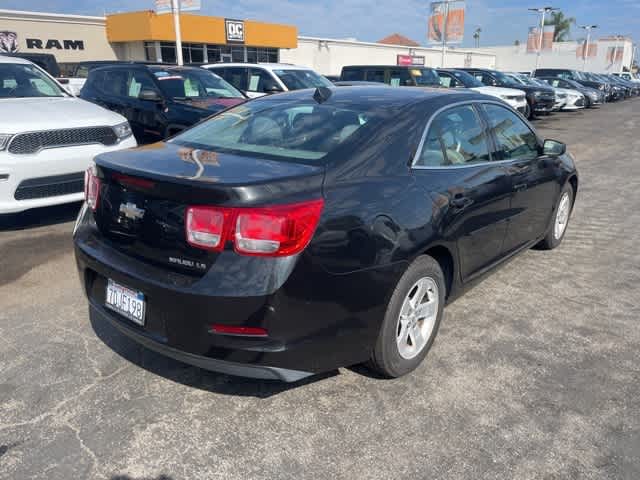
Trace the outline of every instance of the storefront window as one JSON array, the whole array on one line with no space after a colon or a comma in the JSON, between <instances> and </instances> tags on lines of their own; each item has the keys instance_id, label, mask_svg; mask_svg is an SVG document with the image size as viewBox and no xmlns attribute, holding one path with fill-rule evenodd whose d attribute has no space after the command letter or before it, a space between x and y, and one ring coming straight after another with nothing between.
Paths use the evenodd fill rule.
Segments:
<instances>
[{"instance_id":1,"label":"storefront window","mask_svg":"<svg viewBox=\"0 0 640 480\"><path fill-rule=\"evenodd\" d=\"M247 54L247 62L251 63L255 63L258 61L257 48L249 47L246 48Z\"/></svg>"},{"instance_id":2,"label":"storefront window","mask_svg":"<svg viewBox=\"0 0 640 480\"><path fill-rule=\"evenodd\" d=\"M216 45L207 45L207 50L208 60L207 60L209 63L213 63L220 62L221 57L220 56L221 52L220 51L220 47Z\"/></svg>"},{"instance_id":3,"label":"storefront window","mask_svg":"<svg viewBox=\"0 0 640 480\"><path fill-rule=\"evenodd\" d=\"M245 51L244 47L232 47L231 51L232 57L232 61L235 62L245 62Z\"/></svg>"},{"instance_id":4,"label":"storefront window","mask_svg":"<svg viewBox=\"0 0 640 480\"><path fill-rule=\"evenodd\" d=\"M175 64L177 60L176 59L176 50L175 43L162 42L161 45L162 63L168 63Z\"/></svg>"},{"instance_id":5,"label":"storefront window","mask_svg":"<svg viewBox=\"0 0 640 480\"><path fill-rule=\"evenodd\" d=\"M158 61L156 53L155 42L144 42L145 56L146 60L154 62Z\"/></svg>"},{"instance_id":6,"label":"storefront window","mask_svg":"<svg viewBox=\"0 0 640 480\"><path fill-rule=\"evenodd\" d=\"M192 63L200 63L204 62L204 45L200 44L191 44L190 46L191 60Z\"/></svg>"},{"instance_id":7,"label":"storefront window","mask_svg":"<svg viewBox=\"0 0 640 480\"><path fill-rule=\"evenodd\" d=\"M266 63L277 63L279 60L279 50L274 48L263 48L236 46L193 44L185 43L182 48L183 54L183 60L185 64L194 63L204 63L233 62L242 63L246 62L253 63L261 62ZM144 43L145 55L146 60L152 62L161 61L164 63L173 64L177 63L175 42L153 42L149 41ZM156 46L159 45L160 49L161 58L157 58Z\"/></svg>"}]
</instances>

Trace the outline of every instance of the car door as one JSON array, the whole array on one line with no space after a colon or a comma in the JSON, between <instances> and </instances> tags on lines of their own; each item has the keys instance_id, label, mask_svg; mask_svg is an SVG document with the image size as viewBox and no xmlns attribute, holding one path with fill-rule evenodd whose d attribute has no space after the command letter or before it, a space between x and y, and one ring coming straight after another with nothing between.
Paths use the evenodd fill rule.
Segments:
<instances>
[{"instance_id":1,"label":"car door","mask_svg":"<svg viewBox=\"0 0 640 480\"><path fill-rule=\"evenodd\" d=\"M126 70L122 69L110 69L108 70L103 70L99 83L97 83L94 92L96 96L96 103L101 105L124 116L127 120L131 122L125 99L125 95L128 78L128 74Z\"/></svg>"},{"instance_id":2,"label":"car door","mask_svg":"<svg viewBox=\"0 0 640 480\"><path fill-rule=\"evenodd\" d=\"M154 91L162 98L162 93L154 81L150 73L145 70L141 69L130 71L126 91L126 97L128 105L130 122L135 136L139 143L150 143L165 139L167 127L163 111L166 106L165 102L160 101L144 100L140 98L140 94L143 90L150 91Z\"/></svg>"},{"instance_id":3,"label":"car door","mask_svg":"<svg viewBox=\"0 0 640 480\"><path fill-rule=\"evenodd\" d=\"M509 178L503 165L495 161L491 153L492 147L486 126L482 120L476 107L471 103L452 107L441 112L430 123L414 165L417 179L425 185L437 205L443 205L442 216L439 222L442 235L446 240L457 243L462 280L467 281L481 273L500 259L503 251L503 244L507 229L506 223L509 213L509 203L511 191Z\"/></svg>"},{"instance_id":4,"label":"car door","mask_svg":"<svg viewBox=\"0 0 640 480\"><path fill-rule=\"evenodd\" d=\"M486 102L483 107L489 129L495 145L495 158L503 162L509 176L511 185L510 215L504 249L506 255L542 237L546 231L550 221L554 206L554 201L559 193L559 184L557 180L557 160L541 155L540 142L532 129L521 117L505 106Z\"/></svg>"}]
</instances>

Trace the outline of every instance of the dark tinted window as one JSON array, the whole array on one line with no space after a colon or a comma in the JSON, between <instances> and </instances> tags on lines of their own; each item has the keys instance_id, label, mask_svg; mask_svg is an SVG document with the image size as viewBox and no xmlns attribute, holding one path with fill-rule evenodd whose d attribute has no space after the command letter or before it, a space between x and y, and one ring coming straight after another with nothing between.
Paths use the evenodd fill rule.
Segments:
<instances>
[{"instance_id":1,"label":"dark tinted window","mask_svg":"<svg viewBox=\"0 0 640 480\"><path fill-rule=\"evenodd\" d=\"M277 76L284 83L288 90L295 90L311 88L326 87L332 87L333 85L330 81L312 70L279 69L280 70L273 70L273 74Z\"/></svg>"},{"instance_id":2,"label":"dark tinted window","mask_svg":"<svg viewBox=\"0 0 640 480\"><path fill-rule=\"evenodd\" d=\"M390 77L389 82L391 86L409 86L414 85L407 69L390 69Z\"/></svg>"},{"instance_id":3,"label":"dark tinted window","mask_svg":"<svg viewBox=\"0 0 640 480\"><path fill-rule=\"evenodd\" d=\"M498 160L521 159L535 158L539 155L538 150L538 142L536 136L527 125L523 122L519 116L506 108L497 105L487 104L484 107L488 117L490 128L497 142L497 149L496 156Z\"/></svg>"},{"instance_id":4,"label":"dark tinted window","mask_svg":"<svg viewBox=\"0 0 640 480\"><path fill-rule=\"evenodd\" d=\"M122 69L107 70L104 77L103 90L106 94L123 97L127 96L129 75L127 70Z\"/></svg>"},{"instance_id":5,"label":"dark tinted window","mask_svg":"<svg viewBox=\"0 0 640 480\"><path fill-rule=\"evenodd\" d=\"M473 106L467 105L449 109L439 114L431 124L429 131L419 158L416 165L421 166L444 166L463 165L489 161L490 157L486 133L480 120Z\"/></svg>"},{"instance_id":6,"label":"dark tinted window","mask_svg":"<svg viewBox=\"0 0 640 480\"><path fill-rule=\"evenodd\" d=\"M380 83L384 83L385 81L385 73L384 69L370 69L366 71L366 81L376 82Z\"/></svg>"},{"instance_id":7,"label":"dark tinted window","mask_svg":"<svg viewBox=\"0 0 640 480\"><path fill-rule=\"evenodd\" d=\"M413 79L416 85L421 86L440 86L440 80L437 73L434 69L428 68L422 68L416 67L414 68L410 68L409 72Z\"/></svg>"},{"instance_id":8,"label":"dark tinted window","mask_svg":"<svg viewBox=\"0 0 640 480\"><path fill-rule=\"evenodd\" d=\"M447 73L445 73L439 72L440 83L443 87L448 88L458 88L463 86L460 82L451 75Z\"/></svg>"},{"instance_id":9,"label":"dark tinted window","mask_svg":"<svg viewBox=\"0 0 640 480\"><path fill-rule=\"evenodd\" d=\"M364 81L364 69L343 69L341 77L341 80L348 81Z\"/></svg>"},{"instance_id":10,"label":"dark tinted window","mask_svg":"<svg viewBox=\"0 0 640 480\"><path fill-rule=\"evenodd\" d=\"M248 69L243 67L226 67L223 71L221 75L225 80L236 88L241 90L246 91L248 87L247 82L247 77ZM213 73L217 73L220 71L217 69L212 69Z\"/></svg>"},{"instance_id":11,"label":"dark tinted window","mask_svg":"<svg viewBox=\"0 0 640 480\"><path fill-rule=\"evenodd\" d=\"M155 84L146 71L132 71L127 88L127 96L133 98L138 98L141 91L144 90L157 90Z\"/></svg>"}]
</instances>

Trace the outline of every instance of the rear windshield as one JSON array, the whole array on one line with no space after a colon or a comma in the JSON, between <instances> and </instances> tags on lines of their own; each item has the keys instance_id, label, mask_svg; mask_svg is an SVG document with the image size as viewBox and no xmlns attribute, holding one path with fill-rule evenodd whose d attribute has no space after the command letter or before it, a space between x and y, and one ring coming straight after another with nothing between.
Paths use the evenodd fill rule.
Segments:
<instances>
[{"instance_id":1,"label":"rear windshield","mask_svg":"<svg viewBox=\"0 0 640 480\"><path fill-rule=\"evenodd\" d=\"M155 68L151 70L159 82L160 87L162 91L167 97L175 99L194 98L244 98L241 92L217 75L207 70L203 69L179 70Z\"/></svg>"},{"instance_id":2,"label":"rear windshield","mask_svg":"<svg viewBox=\"0 0 640 480\"><path fill-rule=\"evenodd\" d=\"M174 137L170 142L197 148L255 154L282 159L289 159L315 163L344 142L356 132L375 119L377 114L365 108L338 105L318 104L312 101L261 100L252 101L228 110Z\"/></svg>"},{"instance_id":3,"label":"rear windshield","mask_svg":"<svg viewBox=\"0 0 640 480\"><path fill-rule=\"evenodd\" d=\"M285 84L288 90L295 90L311 88L326 87L333 87L332 83L324 77L311 70L304 70L282 69L280 70L273 70L274 74L279 77L281 81Z\"/></svg>"}]
</instances>

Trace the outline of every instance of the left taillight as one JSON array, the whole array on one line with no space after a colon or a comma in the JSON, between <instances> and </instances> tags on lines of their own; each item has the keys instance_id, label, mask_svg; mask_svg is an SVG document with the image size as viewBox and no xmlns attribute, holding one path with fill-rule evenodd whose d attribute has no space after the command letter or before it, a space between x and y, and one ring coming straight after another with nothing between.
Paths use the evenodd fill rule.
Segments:
<instances>
[{"instance_id":1,"label":"left taillight","mask_svg":"<svg viewBox=\"0 0 640 480\"><path fill-rule=\"evenodd\" d=\"M85 201L92 211L96 211L99 202L100 188L101 183L99 177L97 177L94 166L90 166L85 172L85 178L84 191Z\"/></svg>"},{"instance_id":2,"label":"left taillight","mask_svg":"<svg viewBox=\"0 0 640 480\"><path fill-rule=\"evenodd\" d=\"M185 214L185 226L187 241L194 247L217 251L223 250L226 243L230 240L234 245L234 250L238 253L244 255L277 257L294 255L304 250L310 241L318 224L324 203L322 198L305 202L267 207L233 208L222 208L206 206L196 206L188 207Z\"/></svg>"}]
</instances>

